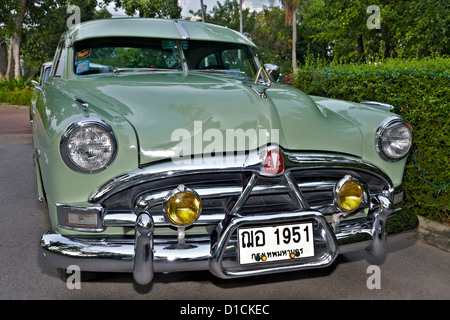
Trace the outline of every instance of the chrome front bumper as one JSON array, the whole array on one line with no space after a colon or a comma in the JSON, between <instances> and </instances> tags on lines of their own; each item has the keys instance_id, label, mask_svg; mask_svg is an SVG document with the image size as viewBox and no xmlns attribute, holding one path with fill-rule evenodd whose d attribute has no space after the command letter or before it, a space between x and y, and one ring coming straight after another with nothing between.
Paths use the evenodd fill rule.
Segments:
<instances>
[{"instance_id":1,"label":"chrome front bumper","mask_svg":"<svg viewBox=\"0 0 450 320\"><path fill-rule=\"evenodd\" d=\"M385 255L386 249L387 227L391 218L396 216L389 199L382 196L376 196L376 200L371 204L372 220L362 219L341 223L338 228L332 228L320 212L309 210L258 216L243 216L237 215L228 217L222 221L211 235L186 237L182 244L154 235L153 219L150 214L143 212L136 219L134 238L93 238L85 239L65 236L50 230L41 237L41 251L48 263L58 268L65 268L76 264L82 271L105 272L132 272L137 283L144 284L151 282L154 273L202 270L209 270L215 275L221 278L233 278L322 267L332 264L338 254L356 250L367 250L369 254L379 257ZM284 262L275 262L264 264L241 266L238 262L238 248L235 230L243 226L256 226L298 222L312 221L315 227L314 238L316 253L314 257ZM416 231L417 223L404 228L396 228L395 233L388 236L400 235L404 237L410 236Z\"/></svg>"}]
</instances>

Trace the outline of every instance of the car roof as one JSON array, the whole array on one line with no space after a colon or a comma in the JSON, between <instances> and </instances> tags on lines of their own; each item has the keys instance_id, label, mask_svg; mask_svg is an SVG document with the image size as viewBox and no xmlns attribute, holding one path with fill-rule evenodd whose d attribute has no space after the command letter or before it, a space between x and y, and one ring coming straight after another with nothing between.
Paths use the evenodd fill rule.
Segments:
<instances>
[{"instance_id":1,"label":"car roof","mask_svg":"<svg viewBox=\"0 0 450 320\"><path fill-rule=\"evenodd\" d=\"M88 39L102 37L143 37L173 39L182 39L215 41L237 43L257 47L246 36L234 30L224 27L207 23L185 20L155 19L157 18L110 18L108 19L102 19L86 21L71 27L66 33L67 37L71 37L73 42Z\"/></svg>"}]
</instances>

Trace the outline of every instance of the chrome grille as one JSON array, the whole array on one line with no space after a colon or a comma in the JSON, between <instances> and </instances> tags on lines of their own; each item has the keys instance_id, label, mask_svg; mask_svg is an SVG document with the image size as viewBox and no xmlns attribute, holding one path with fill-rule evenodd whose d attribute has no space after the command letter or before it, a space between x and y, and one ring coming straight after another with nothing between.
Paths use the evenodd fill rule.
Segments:
<instances>
[{"instance_id":1,"label":"chrome grille","mask_svg":"<svg viewBox=\"0 0 450 320\"><path fill-rule=\"evenodd\" d=\"M155 226L169 226L163 216L162 202L166 195L181 183L197 191L201 198L203 207L202 214L196 225L214 225L219 223L232 209L241 194L251 172L239 172L214 173L206 174L194 174L141 183L119 192L104 200L101 204L105 209L105 225L134 226L135 206L141 201L147 206L147 210L154 218ZM337 212L333 202L333 189L335 184L347 174L350 174L369 186L371 196L381 193L386 187L386 182L381 178L368 172L352 168L340 169L304 169L292 170L292 175L295 179L309 207L326 215L330 215ZM299 205L288 184L284 175L275 177L259 177L247 200L238 213L242 215L261 214L272 214L278 212L287 212L299 209Z\"/></svg>"}]
</instances>

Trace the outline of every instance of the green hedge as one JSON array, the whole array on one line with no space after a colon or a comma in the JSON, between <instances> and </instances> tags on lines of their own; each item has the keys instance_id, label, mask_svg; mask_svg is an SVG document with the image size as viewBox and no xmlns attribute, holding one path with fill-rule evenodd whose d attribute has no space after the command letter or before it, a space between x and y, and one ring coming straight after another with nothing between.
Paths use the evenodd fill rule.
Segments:
<instances>
[{"instance_id":1,"label":"green hedge","mask_svg":"<svg viewBox=\"0 0 450 320\"><path fill-rule=\"evenodd\" d=\"M405 206L409 211L436 221L448 220L450 199L449 185L450 179L449 161L450 157L449 121L450 81L450 59L443 57L434 57L425 59L395 60L384 60L377 63L353 64L330 64L323 61L308 58L305 64L300 66L298 74L293 80L294 85L308 94L359 102L363 100L369 100L387 103L395 106L395 111L408 121L413 126L414 134L413 152L409 156L405 173L403 186L405 190Z\"/></svg>"},{"instance_id":2,"label":"green hedge","mask_svg":"<svg viewBox=\"0 0 450 320\"><path fill-rule=\"evenodd\" d=\"M12 105L24 105L28 106L31 102L31 98L33 91L30 81L25 81L21 79L21 80L0 81L0 102L8 103Z\"/></svg>"}]
</instances>

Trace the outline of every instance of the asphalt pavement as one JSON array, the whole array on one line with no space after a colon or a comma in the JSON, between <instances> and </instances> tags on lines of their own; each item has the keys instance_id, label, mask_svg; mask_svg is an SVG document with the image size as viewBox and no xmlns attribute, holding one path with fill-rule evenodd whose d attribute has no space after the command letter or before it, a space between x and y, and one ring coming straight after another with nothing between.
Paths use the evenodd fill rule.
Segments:
<instances>
[{"instance_id":1,"label":"asphalt pavement","mask_svg":"<svg viewBox=\"0 0 450 320\"><path fill-rule=\"evenodd\" d=\"M199 303L204 300L220 300L233 302L272 300L282 301L313 300L450 300L450 253L416 238L405 239L398 242L388 242L388 254L386 260L379 270L380 278L379 287L371 288L371 263L364 252L354 253L339 257L330 267L289 273L230 280L217 279L209 271L156 274L152 283L146 286L139 286L134 282L131 274L103 274L93 281L82 283L80 289L71 289L60 279L56 270L46 264L39 254L39 237L51 227L45 204L37 201L32 158L32 141L27 108L0 108L0 218L0 299L77 300L103 299L118 300L188 300ZM183 309L177 305L176 313L182 313Z\"/></svg>"}]
</instances>

